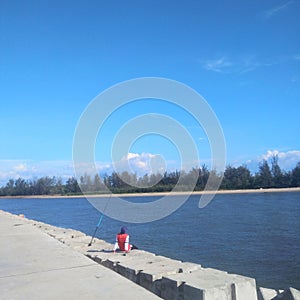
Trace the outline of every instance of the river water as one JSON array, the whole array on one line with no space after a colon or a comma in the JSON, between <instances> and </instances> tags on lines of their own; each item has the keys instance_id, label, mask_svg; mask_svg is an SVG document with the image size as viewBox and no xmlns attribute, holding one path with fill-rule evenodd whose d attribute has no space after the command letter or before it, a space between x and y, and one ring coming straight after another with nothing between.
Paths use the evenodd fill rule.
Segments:
<instances>
[{"instance_id":1,"label":"river water","mask_svg":"<svg viewBox=\"0 0 300 300\"><path fill-rule=\"evenodd\" d=\"M280 289L291 287L300 289L300 192L278 192L275 193L218 194L210 204L202 209L198 208L199 196L194 195L190 197L186 203L175 212L166 218L153 222L142 224L125 224L117 220L104 216L96 236L110 243L114 243L115 235L123 225L128 226L131 242L140 248L154 253L185 261L195 262L205 267L210 267L255 278L259 286ZM33 219L61 227L79 230L89 235L93 234L101 214L84 198L19 198L9 199L1 198L0 203L0 209L16 214L23 214L28 218ZM137 196L125 199L129 201L154 201L160 197L154 196Z\"/></svg>"}]
</instances>

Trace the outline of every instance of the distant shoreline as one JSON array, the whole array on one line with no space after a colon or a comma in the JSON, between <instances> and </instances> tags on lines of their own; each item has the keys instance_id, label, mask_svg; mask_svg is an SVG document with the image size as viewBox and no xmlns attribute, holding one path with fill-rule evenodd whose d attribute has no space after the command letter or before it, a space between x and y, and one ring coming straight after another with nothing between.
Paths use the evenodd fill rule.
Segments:
<instances>
[{"instance_id":1,"label":"distant shoreline","mask_svg":"<svg viewBox=\"0 0 300 300\"><path fill-rule=\"evenodd\" d=\"M189 195L189 194L193 195L212 194L212 193L219 194L234 194L257 193L263 193L286 192L300 192L300 187L293 188L280 188L258 189L253 189L233 190L229 190L207 191L195 191L191 193L187 192L162 192L152 193L154 192L148 193L132 193L116 194L112 194L112 197L127 197L144 196L156 196L179 195ZM28 195L24 196L0 196L0 200L3 199L32 198L42 199L43 198L83 198L87 196L83 195ZM111 194L92 194L87 197L106 197Z\"/></svg>"}]
</instances>

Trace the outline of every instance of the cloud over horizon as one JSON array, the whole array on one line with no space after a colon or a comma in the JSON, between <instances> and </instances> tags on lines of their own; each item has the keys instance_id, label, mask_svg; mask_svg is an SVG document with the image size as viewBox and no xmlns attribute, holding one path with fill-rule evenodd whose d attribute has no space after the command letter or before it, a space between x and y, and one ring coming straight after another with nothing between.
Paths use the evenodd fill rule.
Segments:
<instances>
[{"instance_id":1,"label":"cloud over horizon","mask_svg":"<svg viewBox=\"0 0 300 300\"><path fill-rule=\"evenodd\" d=\"M5 185L9 179L15 179L22 178L26 180L30 180L38 178L47 176L52 177L60 177L64 180L66 180L70 177L74 176L72 161L37 161L25 159L24 160L18 159L20 160L0 160L0 186Z\"/></svg>"},{"instance_id":2,"label":"cloud over horizon","mask_svg":"<svg viewBox=\"0 0 300 300\"><path fill-rule=\"evenodd\" d=\"M297 165L298 162L300 162L300 151L296 150L288 151L285 152L276 150L268 150L267 153L262 155L261 158L268 161L274 157L275 156L279 157L278 158L278 163L282 169L287 170L289 170Z\"/></svg>"},{"instance_id":3,"label":"cloud over horizon","mask_svg":"<svg viewBox=\"0 0 300 300\"><path fill-rule=\"evenodd\" d=\"M68 160L64 161L36 161L23 159L25 160L0 160L0 187L6 184L9 179L15 179L22 178L26 180L30 180L46 176L53 177L59 177L64 181L71 177L75 176L73 166L73 162ZM119 161L113 163L95 162L98 171L102 176L105 174L109 175L113 172L121 173L124 171L131 173L136 173L138 177L147 174L149 175L159 173L163 174L165 171L170 172L181 169L176 162L164 160L160 155L149 153L129 153ZM252 172L256 171L260 162L265 159L269 162L274 156L278 156L278 163L282 170L288 171L294 168L300 160L300 150L278 151L280 150L268 150L267 152L253 159L244 162L236 161L233 165L237 167L245 164ZM193 167L191 164L187 166L182 166L183 169L187 171Z\"/></svg>"},{"instance_id":4,"label":"cloud over horizon","mask_svg":"<svg viewBox=\"0 0 300 300\"><path fill-rule=\"evenodd\" d=\"M281 151L277 150L267 150L267 152L255 158L247 160L244 164L247 166L252 173L256 173L257 172L259 168L259 164L264 160L265 160L270 164L273 157L277 156L278 160L278 164L282 170L283 171L289 171L296 167L298 162L300 162L300 151L298 150ZM235 162L234 166L243 165L239 163L241 162Z\"/></svg>"}]
</instances>

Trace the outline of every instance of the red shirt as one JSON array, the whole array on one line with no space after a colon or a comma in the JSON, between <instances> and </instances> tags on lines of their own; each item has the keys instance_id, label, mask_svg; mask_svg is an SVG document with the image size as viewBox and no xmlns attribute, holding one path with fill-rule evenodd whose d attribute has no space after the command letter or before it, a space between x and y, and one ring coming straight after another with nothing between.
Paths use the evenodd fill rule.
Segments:
<instances>
[{"instance_id":1,"label":"red shirt","mask_svg":"<svg viewBox=\"0 0 300 300\"><path fill-rule=\"evenodd\" d=\"M129 235L125 233L125 234L118 233L116 237L115 250L118 248L122 251L128 251L130 250L129 245Z\"/></svg>"}]
</instances>

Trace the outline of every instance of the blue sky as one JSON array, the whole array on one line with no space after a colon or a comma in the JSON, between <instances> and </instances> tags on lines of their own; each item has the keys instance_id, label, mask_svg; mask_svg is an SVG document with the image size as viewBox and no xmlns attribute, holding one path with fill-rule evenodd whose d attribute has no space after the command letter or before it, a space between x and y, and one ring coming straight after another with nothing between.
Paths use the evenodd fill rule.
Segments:
<instances>
[{"instance_id":1,"label":"blue sky","mask_svg":"<svg viewBox=\"0 0 300 300\"><path fill-rule=\"evenodd\" d=\"M106 89L122 81L140 77L164 77L181 82L191 87L204 97L216 114L222 126L227 146L227 164L238 166L246 163L254 170L260 160L278 153L280 165L285 169L293 167L300 161L299 119L300 93L300 47L299 30L300 1L269 1L12 1L0 0L0 96L1 100L0 121L0 183L16 177L30 178L47 175L67 177L73 175L72 162L72 147L74 131L82 113L93 98ZM157 102L153 105L146 100L138 105L130 105L112 119L97 143L97 162L100 170L105 171L111 168L109 149L112 138L124 121L144 113L158 113L170 115L186 127L194 138L201 154L201 163L209 163L210 157L209 146L203 130L190 118L177 108ZM149 136L142 138L134 144L127 159L135 157L132 165L146 167L145 160L151 156L159 154L164 156L170 170L178 167L179 156L173 144L160 137Z\"/></svg>"}]
</instances>

